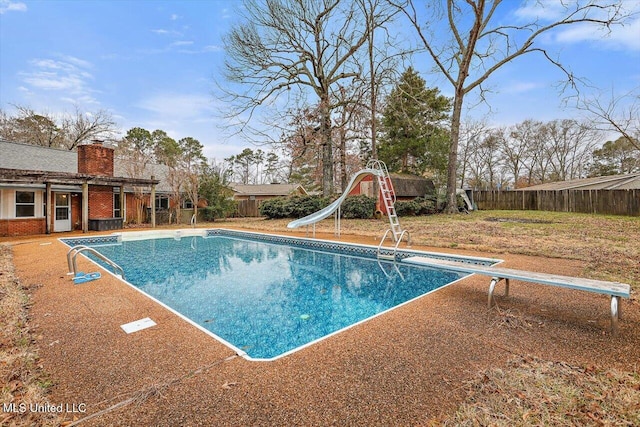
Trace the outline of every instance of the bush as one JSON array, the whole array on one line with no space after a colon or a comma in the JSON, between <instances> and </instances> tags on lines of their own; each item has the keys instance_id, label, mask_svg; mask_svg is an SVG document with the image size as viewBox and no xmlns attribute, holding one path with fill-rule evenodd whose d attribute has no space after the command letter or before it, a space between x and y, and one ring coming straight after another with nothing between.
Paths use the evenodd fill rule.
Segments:
<instances>
[{"instance_id":1,"label":"bush","mask_svg":"<svg viewBox=\"0 0 640 427\"><path fill-rule=\"evenodd\" d=\"M410 201L399 201L395 203L395 208L397 216L414 216L419 215L420 209L420 205L415 199Z\"/></svg>"},{"instance_id":2,"label":"bush","mask_svg":"<svg viewBox=\"0 0 640 427\"><path fill-rule=\"evenodd\" d=\"M199 212L202 211L202 216L205 221L209 221L213 222L216 218L226 218L232 214L236 210L237 204L234 200L225 200L223 201L219 201L216 205L199 208Z\"/></svg>"},{"instance_id":3,"label":"bush","mask_svg":"<svg viewBox=\"0 0 640 427\"><path fill-rule=\"evenodd\" d=\"M348 219L367 219L372 218L375 210L376 199L365 195L358 195L356 196L350 196L346 198L341 207L341 217Z\"/></svg>"},{"instance_id":4,"label":"bush","mask_svg":"<svg viewBox=\"0 0 640 427\"><path fill-rule=\"evenodd\" d=\"M328 199L318 196L295 196L289 198L289 203L291 204L290 211L291 211L290 216L296 218L301 218L310 214L318 211L329 205Z\"/></svg>"},{"instance_id":5,"label":"bush","mask_svg":"<svg viewBox=\"0 0 640 427\"><path fill-rule=\"evenodd\" d=\"M286 197L278 197L264 201L260 204L259 211L262 216L265 216L271 219L274 219L286 217L284 213L284 208L286 201Z\"/></svg>"},{"instance_id":6,"label":"bush","mask_svg":"<svg viewBox=\"0 0 640 427\"><path fill-rule=\"evenodd\" d=\"M271 219L286 218L300 218L317 211L328 205L328 200L319 196L294 196L290 197L279 197L263 201L259 209L261 215Z\"/></svg>"},{"instance_id":7,"label":"bush","mask_svg":"<svg viewBox=\"0 0 640 427\"><path fill-rule=\"evenodd\" d=\"M419 197L409 201L400 201L395 203L396 212L398 216L406 216L429 215L439 212L436 195L428 195L424 197Z\"/></svg>"}]
</instances>

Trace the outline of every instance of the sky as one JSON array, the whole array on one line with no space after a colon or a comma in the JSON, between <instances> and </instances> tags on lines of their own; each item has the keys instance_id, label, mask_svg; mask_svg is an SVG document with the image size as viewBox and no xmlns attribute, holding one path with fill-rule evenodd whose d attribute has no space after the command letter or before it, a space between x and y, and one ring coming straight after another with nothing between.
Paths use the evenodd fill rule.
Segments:
<instances>
[{"instance_id":1,"label":"sky","mask_svg":"<svg viewBox=\"0 0 640 427\"><path fill-rule=\"evenodd\" d=\"M206 157L220 160L241 152L244 147L257 148L244 140L226 134L222 117L229 107L215 97L215 81L225 85L221 72L225 55L222 38L238 20L237 8L240 2L207 0L160 1L156 0L48 0L44 1L0 0L0 108L9 113L15 112L13 105L26 106L38 112L57 114L75 111L75 107L87 112L105 110L113 116L123 134L132 127L165 130L172 138L194 137L203 144ZM567 28L540 39L540 43L560 58L564 64L591 84L581 92L589 96L619 96L640 89L640 16L636 15L624 28L615 28L606 36L586 26ZM577 116L577 110L565 110L557 86L562 76L557 69L534 56L524 56L494 74L487 83L490 114L486 104L476 105L473 98L467 99L468 115L477 119L484 118L494 125L511 125L530 118L544 121ZM449 97L453 92L442 78L430 73L432 65L425 55L414 57L412 63L431 87L437 86ZM515 0L510 0L499 19L517 22L540 12ZM628 9L640 13L640 0L622 0ZM545 13L553 14L555 8L549 7ZM555 0L544 0L553 6ZM407 41L415 36L407 33Z\"/></svg>"}]
</instances>

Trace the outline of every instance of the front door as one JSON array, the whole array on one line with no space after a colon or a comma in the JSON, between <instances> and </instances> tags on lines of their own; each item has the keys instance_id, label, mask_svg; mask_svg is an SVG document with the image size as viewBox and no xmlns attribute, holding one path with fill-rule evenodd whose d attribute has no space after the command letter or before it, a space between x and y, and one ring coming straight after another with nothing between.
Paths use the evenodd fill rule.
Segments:
<instances>
[{"instance_id":1,"label":"front door","mask_svg":"<svg viewBox=\"0 0 640 427\"><path fill-rule=\"evenodd\" d=\"M55 210L54 231L58 232L71 231L70 197L70 193L55 193Z\"/></svg>"}]
</instances>

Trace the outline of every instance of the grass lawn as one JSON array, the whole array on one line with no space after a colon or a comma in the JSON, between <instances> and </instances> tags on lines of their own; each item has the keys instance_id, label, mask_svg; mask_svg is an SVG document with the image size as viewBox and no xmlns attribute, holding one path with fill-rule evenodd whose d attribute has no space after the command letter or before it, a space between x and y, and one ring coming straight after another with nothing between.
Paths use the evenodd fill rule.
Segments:
<instances>
[{"instance_id":1,"label":"grass lawn","mask_svg":"<svg viewBox=\"0 0 640 427\"><path fill-rule=\"evenodd\" d=\"M637 309L637 291L640 287L640 218L545 212L499 211L484 211L463 215L441 215L401 218L402 227L409 230L414 244L431 247L463 249L497 257L501 254L518 254L554 259L579 260L585 267L581 275L595 279L614 280L631 284L633 304L625 304L628 309ZM455 412L443 419L434 420L434 425L488 425L505 426L554 425L563 426L586 425L640 425L640 375L637 371L623 372L592 366L573 366L567 363L520 356L510 361L506 368L477 372L465 385L466 399ZM2 380L2 403L23 402L27 404L44 401L49 382L37 363L37 347L29 327L29 300L32 289L25 289L13 275L10 245L0 246L0 274L1 322L0 373ZM283 234L292 232L285 227L289 220L229 219L199 226L237 228ZM342 220L342 235L371 238L370 244L376 245L389 224L383 220ZM52 416L33 414L27 418L0 412L0 425L58 425ZM318 233L334 233L334 224L331 218L315 226Z\"/></svg>"}]
</instances>

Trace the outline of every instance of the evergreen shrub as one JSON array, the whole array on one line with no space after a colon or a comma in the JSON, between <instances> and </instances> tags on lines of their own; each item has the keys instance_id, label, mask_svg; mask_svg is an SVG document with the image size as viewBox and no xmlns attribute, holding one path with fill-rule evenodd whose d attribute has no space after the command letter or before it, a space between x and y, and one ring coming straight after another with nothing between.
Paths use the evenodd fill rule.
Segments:
<instances>
[{"instance_id":1,"label":"evergreen shrub","mask_svg":"<svg viewBox=\"0 0 640 427\"><path fill-rule=\"evenodd\" d=\"M367 219L372 218L375 210L376 199L365 195L358 195L356 196L350 196L346 198L341 207L341 217L348 219Z\"/></svg>"}]
</instances>

